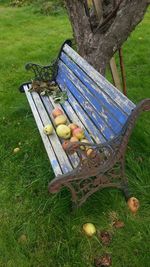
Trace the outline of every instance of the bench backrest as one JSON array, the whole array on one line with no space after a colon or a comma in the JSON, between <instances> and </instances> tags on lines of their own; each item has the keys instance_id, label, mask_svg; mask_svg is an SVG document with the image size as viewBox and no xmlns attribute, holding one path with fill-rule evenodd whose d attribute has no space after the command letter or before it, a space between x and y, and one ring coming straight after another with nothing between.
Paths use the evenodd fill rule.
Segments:
<instances>
[{"instance_id":1,"label":"bench backrest","mask_svg":"<svg viewBox=\"0 0 150 267\"><path fill-rule=\"evenodd\" d=\"M85 60L76 52L69 46L65 44L62 49L59 59L58 66L58 74L56 79L62 90L67 90L69 94L69 100L74 107L78 111L79 106L76 106L76 101L77 101L96 126L100 129L105 139L108 140L118 134L121 130L135 106L132 102L117 89L99 73Z\"/></svg>"}]
</instances>

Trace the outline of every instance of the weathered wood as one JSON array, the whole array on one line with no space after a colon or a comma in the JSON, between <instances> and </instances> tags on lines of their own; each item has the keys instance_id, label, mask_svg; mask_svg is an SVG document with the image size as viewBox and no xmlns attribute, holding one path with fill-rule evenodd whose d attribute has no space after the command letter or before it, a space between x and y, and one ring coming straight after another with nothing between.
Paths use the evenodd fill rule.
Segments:
<instances>
[{"instance_id":1,"label":"weathered wood","mask_svg":"<svg viewBox=\"0 0 150 267\"><path fill-rule=\"evenodd\" d=\"M76 75L79 81L81 81L92 94L95 98L96 97L100 104L102 108L106 109L109 113L110 112L111 117L113 118L122 124L124 124L127 119L128 115L121 106L118 106L114 100L103 90L96 84L95 83L90 77L86 75L84 71L80 68L72 61L65 55L62 52L61 59L68 68ZM61 62L59 62L59 63L61 67Z\"/></svg>"},{"instance_id":2,"label":"weathered wood","mask_svg":"<svg viewBox=\"0 0 150 267\"><path fill-rule=\"evenodd\" d=\"M43 102L44 106L48 113L52 122L54 123L52 124L55 124L54 121L52 114L53 109L56 107L56 105L53 100L52 97L44 96L41 97L41 98ZM73 167L73 168L77 167L77 166L79 163L79 159L76 153L72 154L74 155L70 155L68 156ZM61 106L57 104L57 107L58 107L65 113ZM68 120L68 124L72 121ZM67 112L65 115L68 117L68 116ZM62 144L62 140L60 139L61 144Z\"/></svg>"},{"instance_id":3,"label":"weathered wood","mask_svg":"<svg viewBox=\"0 0 150 267\"><path fill-rule=\"evenodd\" d=\"M85 135L88 140L92 143L93 143L93 140L90 135L89 130L89 129L87 130L85 126L79 118L79 117L76 112L70 104L68 100L66 101L64 101L66 102L62 104L63 109L65 110L67 114L69 114L70 119L73 123L74 122L80 127L85 130ZM61 84L60 87L63 91L63 88L65 91L65 89Z\"/></svg>"},{"instance_id":4,"label":"weathered wood","mask_svg":"<svg viewBox=\"0 0 150 267\"><path fill-rule=\"evenodd\" d=\"M104 137L107 140L111 139L109 138L111 137L109 136L114 137L114 133L113 132L103 120L94 110L94 109L86 99L80 92L76 86L70 80L65 73L61 73L61 76L62 78L65 82L67 88L69 88L69 92L71 92L74 97L86 113L89 117L89 120L91 120L95 126L100 132ZM60 73L59 74L60 76Z\"/></svg>"},{"instance_id":5,"label":"weathered wood","mask_svg":"<svg viewBox=\"0 0 150 267\"><path fill-rule=\"evenodd\" d=\"M102 19L103 12L102 9L102 0L91 0L93 1L93 5L94 5L97 16L100 22Z\"/></svg>"},{"instance_id":6,"label":"weathered wood","mask_svg":"<svg viewBox=\"0 0 150 267\"><path fill-rule=\"evenodd\" d=\"M135 108L135 104L132 102L125 96L119 91L115 90L117 89L99 73L85 60L75 52L72 48L67 45L65 45L63 49L69 57L87 73L91 78L101 89L102 90L109 95L110 98L128 114L130 114L132 110L133 109Z\"/></svg>"},{"instance_id":7,"label":"weathered wood","mask_svg":"<svg viewBox=\"0 0 150 267\"><path fill-rule=\"evenodd\" d=\"M49 140L48 136L47 136L43 133L43 129L44 125L42 121L38 111L31 94L28 90L29 88L26 86L24 86L24 90L26 95L32 111L34 117L39 131L45 147L47 153L52 166L55 174L57 177L60 174L62 174L61 166L59 164L56 156L53 150L53 148Z\"/></svg>"},{"instance_id":8,"label":"weathered wood","mask_svg":"<svg viewBox=\"0 0 150 267\"><path fill-rule=\"evenodd\" d=\"M106 141L106 139L104 137L96 127L94 124L87 115L84 110L77 101L74 97L70 91L68 91L68 101L69 103L76 113L84 126L89 133L90 134L91 134L93 139L94 139L96 143L102 143ZM58 76L57 79L57 81L61 89L64 91L66 90L66 83L64 79L60 76Z\"/></svg>"},{"instance_id":9,"label":"weathered wood","mask_svg":"<svg viewBox=\"0 0 150 267\"><path fill-rule=\"evenodd\" d=\"M117 120L119 120L121 124L125 124L124 123L128 116L131 112L131 108L132 107L128 106L128 103L124 103L125 101L122 97L120 101L120 95L116 93L118 92L117 91L115 87L114 88L115 91L111 90L111 83L108 89L108 93L106 88L105 90L105 79L104 81L100 78L101 85L96 83L97 76L92 75L93 71L92 73L90 69L90 75L87 75L83 69L76 64L73 60L69 59L69 57L63 53L61 55L61 59L68 67L90 91L93 95L96 95L100 102L102 106L106 106L107 110L109 110L110 111L112 116L115 116Z\"/></svg>"},{"instance_id":10,"label":"weathered wood","mask_svg":"<svg viewBox=\"0 0 150 267\"><path fill-rule=\"evenodd\" d=\"M119 115L121 115L122 117L122 113L120 114L118 114L117 110L115 108L111 108L110 106L111 102L109 103L105 97L104 102L103 100L103 95L100 100L100 102L98 96L97 98L97 93L94 89L88 90L88 87L84 85L78 77L65 65L64 66L63 62L60 62L59 65L59 72L66 73L66 74L71 81L72 81L77 88L79 92L81 92L84 96L87 102L91 104L93 109L94 109L94 113L98 114L100 119L101 117L109 128L116 133L120 132L120 131L122 127L121 121L120 123L118 119ZM114 115L113 109L114 110L116 111L116 118ZM107 102L108 103L105 107L105 102ZM91 81L90 87L92 86L92 82ZM125 119L124 122L126 119L125 117ZM111 112L112 110L112 114Z\"/></svg>"},{"instance_id":11,"label":"weathered wood","mask_svg":"<svg viewBox=\"0 0 150 267\"><path fill-rule=\"evenodd\" d=\"M121 83L119 75L117 68L116 61L115 62L115 57L112 57L109 64L110 64L110 68L111 70L112 76L114 83L114 84L118 90L119 89L121 92L122 88Z\"/></svg>"},{"instance_id":12,"label":"weathered wood","mask_svg":"<svg viewBox=\"0 0 150 267\"><path fill-rule=\"evenodd\" d=\"M121 71L122 79L123 91L124 95L128 96L127 95L127 90L126 79L125 68L123 60L123 55L122 48L120 48L119 51L119 56Z\"/></svg>"},{"instance_id":13,"label":"weathered wood","mask_svg":"<svg viewBox=\"0 0 150 267\"><path fill-rule=\"evenodd\" d=\"M67 173L67 172L72 170L72 167L70 163L66 154L62 148L61 142L60 141L56 133L55 128L54 126L53 128L53 134L50 136L48 138L54 150L60 165L63 172L63 173ZM38 93L34 92L31 93L36 106L40 115L41 119L43 123L43 125L51 124L52 123L53 125L53 121L49 119L51 118L50 117L46 111L44 106Z\"/></svg>"}]
</instances>

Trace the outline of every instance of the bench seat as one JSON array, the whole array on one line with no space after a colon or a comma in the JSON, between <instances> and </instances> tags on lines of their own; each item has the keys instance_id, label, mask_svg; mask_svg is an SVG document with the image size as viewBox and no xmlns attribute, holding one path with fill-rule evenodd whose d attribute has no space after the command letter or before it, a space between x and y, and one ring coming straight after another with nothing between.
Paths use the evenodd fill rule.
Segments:
<instances>
[{"instance_id":1,"label":"bench seat","mask_svg":"<svg viewBox=\"0 0 150 267\"><path fill-rule=\"evenodd\" d=\"M58 65L58 73L56 79L61 91L67 91L68 99L61 107L68 118L68 122L74 122L83 128L84 128L86 137L90 142L103 143L113 138L120 133L127 119L135 105L126 97L121 93L81 57L69 46L65 44L59 58ZM61 141L56 134L50 137L46 137L43 132L43 126L51 122L53 124L53 119L50 114L56 105L51 97L41 96L35 92L29 93L27 84L24 89L31 107L47 152L53 169L56 176L63 173L66 173L79 164L79 158L77 156L72 156L68 158L61 145ZM47 145L48 141L50 145Z\"/></svg>"}]
</instances>

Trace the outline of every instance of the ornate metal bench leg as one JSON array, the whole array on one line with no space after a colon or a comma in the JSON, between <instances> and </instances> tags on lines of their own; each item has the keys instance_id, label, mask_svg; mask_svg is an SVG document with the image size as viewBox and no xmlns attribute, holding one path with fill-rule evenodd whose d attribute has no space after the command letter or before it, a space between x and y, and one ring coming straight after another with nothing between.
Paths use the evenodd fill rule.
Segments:
<instances>
[{"instance_id":1,"label":"ornate metal bench leg","mask_svg":"<svg viewBox=\"0 0 150 267\"><path fill-rule=\"evenodd\" d=\"M115 182L111 181L104 175L96 175L98 176L83 178L81 178L77 181L72 181L65 185L69 188L69 189L72 195L73 208L74 207L79 208L87 199L89 197L98 190L110 187L119 189L121 188L120 183Z\"/></svg>"},{"instance_id":2,"label":"ornate metal bench leg","mask_svg":"<svg viewBox=\"0 0 150 267\"><path fill-rule=\"evenodd\" d=\"M132 195L129 190L128 181L128 180L125 174L125 155L123 155L120 161L121 167L121 178L122 180L121 185L121 189L125 197L126 201L128 201L128 200Z\"/></svg>"},{"instance_id":3,"label":"ornate metal bench leg","mask_svg":"<svg viewBox=\"0 0 150 267\"><path fill-rule=\"evenodd\" d=\"M132 195L130 191L129 192L129 187L127 182L126 184L124 183L121 187L121 189L124 195L126 201L128 201L129 198L133 196Z\"/></svg>"}]
</instances>

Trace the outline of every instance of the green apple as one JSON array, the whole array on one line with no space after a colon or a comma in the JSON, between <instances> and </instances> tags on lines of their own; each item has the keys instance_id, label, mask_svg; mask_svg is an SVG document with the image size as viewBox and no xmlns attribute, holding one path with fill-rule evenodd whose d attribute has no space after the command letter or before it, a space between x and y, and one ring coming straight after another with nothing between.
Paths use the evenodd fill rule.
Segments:
<instances>
[{"instance_id":1,"label":"green apple","mask_svg":"<svg viewBox=\"0 0 150 267\"><path fill-rule=\"evenodd\" d=\"M56 131L57 135L61 138L65 139L69 139L71 134L71 129L66 125L62 124L58 126L57 125Z\"/></svg>"},{"instance_id":2,"label":"green apple","mask_svg":"<svg viewBox=\"0 0 150 267\"><path fill-rule=\"evenodd\" d=\"M50 124L46 125L43 129L44 133L47 135L51 135L53 131L53 126Z\"/></svg>"},{"instance_id":3,"label":"green apple","mask_svg":"<svg viewBox=\"0 0 150 267\"><path fill-rule=\"evenodd\" d=\"M62 124L66 124L67 120L67 117L64 115L60 115L56 117L54 121L55 121L55 125L57 126Z\"/></svg>"}]
</instances>

